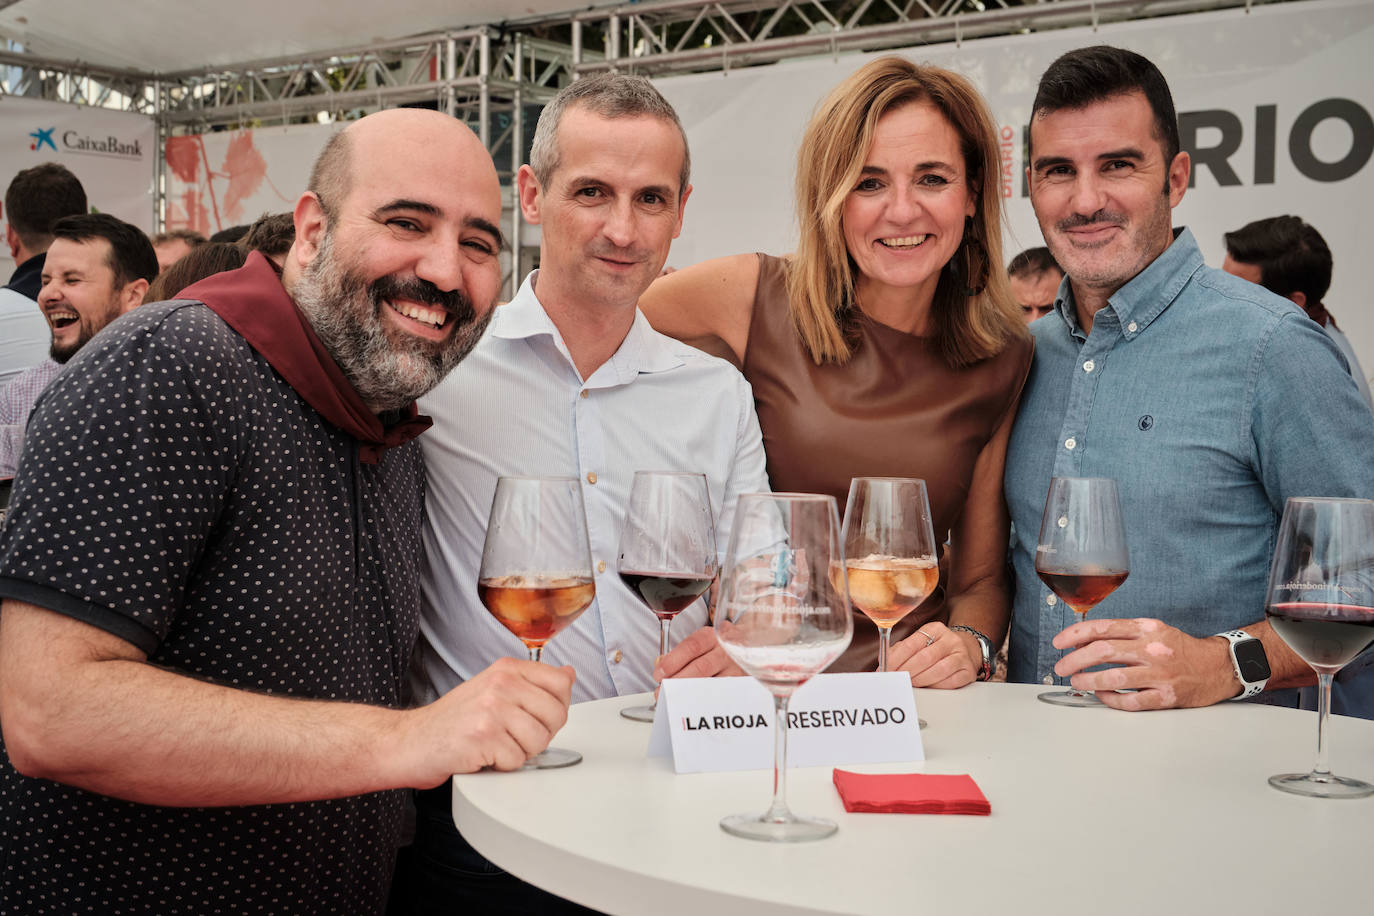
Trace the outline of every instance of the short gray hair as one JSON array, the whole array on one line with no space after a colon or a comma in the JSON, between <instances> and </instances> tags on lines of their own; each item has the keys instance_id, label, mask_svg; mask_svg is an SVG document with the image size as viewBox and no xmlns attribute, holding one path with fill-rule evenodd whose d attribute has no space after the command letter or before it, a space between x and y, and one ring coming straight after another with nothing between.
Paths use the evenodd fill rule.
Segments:
<instances>
[{"instance_id":1,"label":"short gray hair","mask_svg":"<svg viewBox=\"0 0 1374 916\"><path fill-rule=\"evenodd\" d=\"M683 151L679 193L685 193L690 180L690 155L687 138L676 112L647 78L616 73L608 73L577 80L561 90L543 109L535 131L530 158L530 165L541 186L546 187L560 163L560 156L557 144L557 130L566 111L575 106L583 107L601 117L610 119L639 116L653 117L672 124L681 136Z\"/></svg>"},{"instance_id":2,"label":"short gray hair","mask_svg":"<svg viewBox=\"0 0 1374 916\"><path fill-rule=\"evenodd\" d=\"M352 162L351 139L346 128L331 135L313 165L306 189L315 194L325 214L327 222L332 222L343 199L347 197L352 185Z\"/></svg>"}]
</instances>

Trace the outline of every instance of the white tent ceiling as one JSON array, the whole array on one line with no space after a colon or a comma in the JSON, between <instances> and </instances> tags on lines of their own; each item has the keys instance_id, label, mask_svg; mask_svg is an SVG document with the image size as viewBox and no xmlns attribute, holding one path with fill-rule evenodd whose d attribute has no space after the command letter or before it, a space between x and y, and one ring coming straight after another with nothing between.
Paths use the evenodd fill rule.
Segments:
<instances>
[{"instance_id":1,"label":"white tent ceiling","mask_svg":"<svg viewBox=\"0 0 1374 916\"><path fill-rule=\"evenodd\" d=\"M573 0L395 0L391 4L367 0L104 0L0 0L0 36L15 40L32 53L43 57L145 71L169 72L293 55L308 56L333 49L355 47L417 34L559 13L605 3Z\"/></svg>"}]
</instances>

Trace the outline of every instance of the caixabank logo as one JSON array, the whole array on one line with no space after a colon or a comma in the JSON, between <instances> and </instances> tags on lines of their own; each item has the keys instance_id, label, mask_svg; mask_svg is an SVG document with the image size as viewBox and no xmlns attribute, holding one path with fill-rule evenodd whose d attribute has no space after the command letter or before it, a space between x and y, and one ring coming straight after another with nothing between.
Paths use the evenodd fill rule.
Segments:
<instances>
[{"instance_id":1,"label":"caixabank logo","mask_svg":"<svg viewBox=\"0 0 1374 916\"><path fill-rule=\"evenodd\" d=\"M56 128L50 127L48 128L39 128L28 134L31 139L30 148L31 151L41 151L45 146L56 152L57 148L53 138Z\"/></svg>"},{"instance_id":2,"label":"caixabank logo","mask_svg":"<svg viewBox=\"0 0 1374 916\"><path fill-rule=\"evenodd\" d=\"M76 129L67 129L59 135L56 127L36 128L29 134L31 151L40 152L48 148L52 151L130 160L143 159L143 151L140 139L126 140L112 134L101 137L92 136Z\"/></svg>"}]
</instances>

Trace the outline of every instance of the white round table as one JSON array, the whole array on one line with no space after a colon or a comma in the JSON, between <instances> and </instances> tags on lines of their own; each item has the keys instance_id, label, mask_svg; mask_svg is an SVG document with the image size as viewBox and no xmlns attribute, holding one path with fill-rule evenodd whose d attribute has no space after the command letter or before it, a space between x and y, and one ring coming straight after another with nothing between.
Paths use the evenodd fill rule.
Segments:
<instances>
[{"instance_id":1,"label":"white round table","mask_svg":"<svg viewBox=\"0 0 1374 916\"><path fill-rule=\"evenodd\" d=\"M1034 699L1044 688L1031 685L977 684L955 691L917 690L917 709L927 721L924 762L849 768L865 772L969 773L990 801L992 816L846 814L826 768L791 769L787 795L794 812L836 819L840 831L830 839L800 844L763 843L730 837L717 826L722 815L765 810L772 789L769 771L676 776L669 758L645 758L650 726L622 719L617 710L642 698L624 697L576 705L554 744L582 751L584 763L563 770L479 773L454 777L454 819L473 846L498 865L529 882L606 913L705 916L805 913L850 914L940 913L1005 914L1275 914L1368 912L1374 904L1364 870L1374 868L1374 797L1358 800L1309 799L1276 791L1265 780L1274 773L1309 770L1316 751L1316 713L1239 703L1194 710L1142 713L1052 707ZM1374 782L1374 721L1333 716L1331 739L1334 772Z\"/></svg>"}]
</instances>

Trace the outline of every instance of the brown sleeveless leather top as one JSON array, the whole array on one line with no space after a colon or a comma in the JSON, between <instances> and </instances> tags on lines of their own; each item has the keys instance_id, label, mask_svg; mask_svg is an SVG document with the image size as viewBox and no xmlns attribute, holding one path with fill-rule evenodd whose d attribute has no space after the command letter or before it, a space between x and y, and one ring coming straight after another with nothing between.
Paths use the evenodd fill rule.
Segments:
<instances>
[{"instance_id":1,"label":"brown sleeveless leather top","mask_svg":"<svg viewBox=\"0 0 1374 916\"><path fill-rule=\"evenodd\" d=\"M752 386L767 458L767 469L773 489L834 495L843 514L851 478L858 476L912 477L925 479L941 558L940 587L893 630L894 644L930 620L947 620L944 602L948 577L944 541L963 510L978 456L1016 401L1029 369L1033 347L1029 337L1017 340L996 356L960 370L947 367L931 339L906 334L861 315L858 347L847 364L816 366L807 352L790 317L784 277L785 261L760 253L760 273L742 371ZM852 645L829 671L865 671L877 669L877 626L856 610Z\"/></svg>"}]
</instances>

